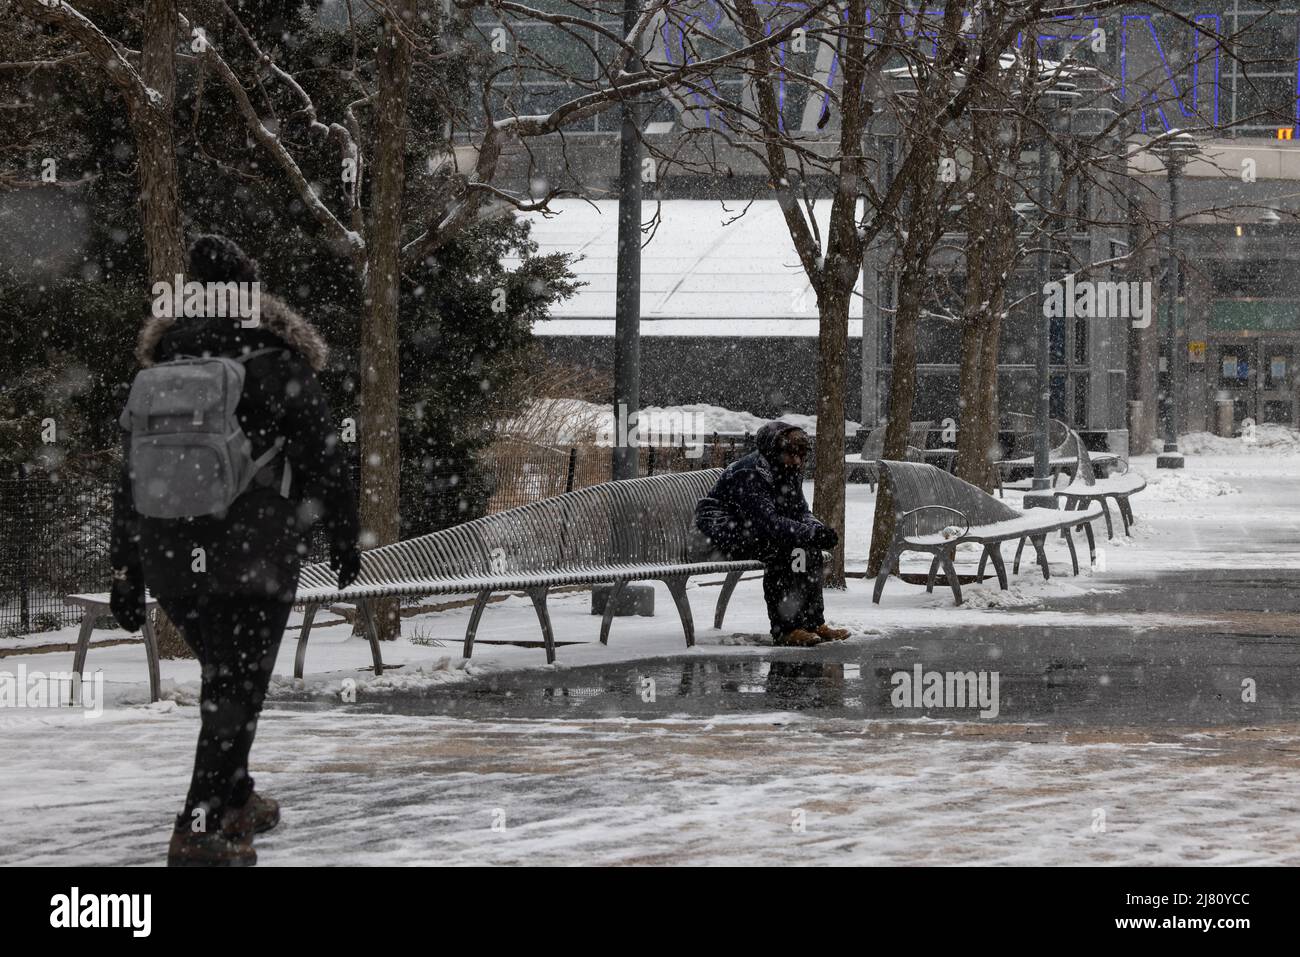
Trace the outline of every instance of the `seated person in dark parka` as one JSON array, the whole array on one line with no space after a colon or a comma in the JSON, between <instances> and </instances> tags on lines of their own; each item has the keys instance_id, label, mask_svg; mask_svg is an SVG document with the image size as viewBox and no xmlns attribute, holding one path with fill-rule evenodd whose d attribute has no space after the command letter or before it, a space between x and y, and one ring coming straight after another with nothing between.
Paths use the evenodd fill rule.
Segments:
<instances>
[{"instance_id":1,"label":"seated person in dark parka","mask_svg":"<svg viewBox=\"0 0 1300 957\"><path fill-rule=\"evenodd\" d=\"M707 540L700 550L738 560L757 560L765 563L764 592L773 637L779 645L807 646L848 637L849 632L825 624L822 592L824 551L838 545L838 533L814 518L802 491L803 472L810 445L806 432L788 423L774 420L758 430L757 449L728 466L710 493L698 503L695 515L696 528Z\"/></svg>"}]
</instances>

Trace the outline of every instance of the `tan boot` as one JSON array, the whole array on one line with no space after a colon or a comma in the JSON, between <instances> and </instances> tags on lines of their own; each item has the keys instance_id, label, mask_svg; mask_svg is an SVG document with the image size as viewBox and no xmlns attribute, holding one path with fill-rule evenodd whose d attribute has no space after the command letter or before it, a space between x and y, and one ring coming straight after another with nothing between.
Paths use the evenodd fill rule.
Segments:
<instances>
[{"instance_id":1,"label":"tan boot","mask_svg":"<svg viewBox=\"0 0 1300 957\"><path fill-rule=\"evenodd\" d=\"M280 822L280 811L278 802L272 798L263 796L254 791L243 807L227 809L222 819L222 829L228 839L250 841L253 835L263 833L272 829Z\"/></svg>"},{"instance_id":2,"label":"tan boot","mask_svg":"<svg viewBox=\"0 0 1300 957\"><path fill-rule=\"evenodd\" d=\"M789 647L810 647L820 644L823 639L813 632L796 628L782 635L774 640L774 645Z\"/></svg>"},{"instance_id":3,"label":"tan boot","mask_svg":"<svg viewBox=\"0 0 1300 957\"><path fill-rule=\"evenodd\" d=\"M235 867L256 865L257 860L256 851L248 840L231 840L221 831L195 832L187 829L174 830L169 845L167 863L169 867Z\"/></svg>"},{"instance_id":4,"label":"tan boot","mask_svg":"<svg viewBox=\"0 0 1300 957\"><path fill-rule=\"evenodd\" d=\"M826 641L841 640L846 640L850 635L850 631L846 629L841 629L833 628L827 624L823 623L815 628L815 633L821 638Z\"/></svg>"}]
</instances>

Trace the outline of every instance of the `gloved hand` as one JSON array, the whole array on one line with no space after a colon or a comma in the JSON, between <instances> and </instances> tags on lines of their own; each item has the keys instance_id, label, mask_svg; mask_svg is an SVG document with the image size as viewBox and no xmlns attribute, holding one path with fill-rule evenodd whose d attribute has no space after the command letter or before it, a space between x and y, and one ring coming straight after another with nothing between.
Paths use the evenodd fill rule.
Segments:
<instances>
[{"instance_id":1,"label":"gloved hand","mask_svg":"<svg viewBox=\"0 0 1300 957\"><path fill-rule=\"evenodd\" d=\"M820 523L814 530L811 540L811 544L816 548L823 550L832 550L838 545L839 541L838 535L834 529Z\"/></svg>"},{"instance_id":2,"label":"gloved hand","mask_svg":"<svg viewBox=\"0 0 1300 957\"><path fill-rule=\"evenodd\" d=\"M129 632L140 631L146 619L145 592L142 568L138 565L129 565L123 568L114 569L110 597L110 608L114 618L120 626Z\"/></svg>"},{"instance_id":3,"label":"gloved hand","mask_svg":"<svg viewBox=\"0 0 1300 957\"><path fill-rule=\"evenodd\" d=\"M330 568L338 573L338 589L343 590L358 579L361 570L360 551L354 544L343 548L331 551Z\"/></svg>"}]
</instances>

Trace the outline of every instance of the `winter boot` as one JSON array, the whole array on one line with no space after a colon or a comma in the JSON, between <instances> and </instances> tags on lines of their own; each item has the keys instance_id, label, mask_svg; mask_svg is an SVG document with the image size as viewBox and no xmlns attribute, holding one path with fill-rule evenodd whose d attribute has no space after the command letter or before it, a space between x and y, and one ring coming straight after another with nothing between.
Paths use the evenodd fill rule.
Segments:
<instances>
[{"instance_id":1,"label":"winter boot","mask_svg":"<svg viewBox=\"0 0 1300 957\"><path fill-rule=\"evenodd\" d=\"M248 840L231 840L221 831L195 832L187 827L173 831L168 851L168 867L234 867L255 865L257 861L256 851Z\"/></svg>"},{"instance_id":2,"label":"winter boot","mask_svg":"<svg viewBox=\"0 0 1300 957\"><path fill-rule=\"evenodd\" d=\"M222 817L222 829L227 839L249 841L255 833L263 833L272 829L280 822L280 811L278 802L271 798L260 795L254 791L243 806L238 808L228 808Z\"/></svg>"},{"instance_id":3,"label":"winter boot","mask_svg":"<svg viewBox=\"0 0 1300 957\"><path fill-rule=\"evenodd\" d=\"M849 637L850 631L846 629L841 629L833 628L827 624L823 623L814 629L815 633L822 639L826 641L845 640Z\"/></svg>"},{"instance_id":4,"label":"winter boot","mask_svg":"<svg viewBox=\"0 0 1300 957\"><path fill-rule=\"evenodd\" d=\"M778 636L774 641L774 645L789 647L810 647L820 644L823 640L816 633L797 628Z\"/></svg>"}]
</instances>

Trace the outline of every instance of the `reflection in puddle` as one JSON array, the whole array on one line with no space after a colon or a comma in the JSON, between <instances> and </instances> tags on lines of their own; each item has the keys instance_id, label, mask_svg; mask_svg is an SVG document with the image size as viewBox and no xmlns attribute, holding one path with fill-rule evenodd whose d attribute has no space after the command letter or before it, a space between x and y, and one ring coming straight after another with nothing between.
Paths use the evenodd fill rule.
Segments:
<instances>
[{"instance_id":1,"label":"reflection in puddle","mask_svg":"<svg viewBox=\"0 0 1300 957\"><path fill-rule=\"evenodd\" d=\"M724 714L740 712L793 711L859 718L1070 722L1159 723L1183 721L1191 724L1233 722L1264 717L1261 707L1240 705L1238 671L1230 666L1193 672L1183 668L1128 662L1094 666L1080 660L1049 659L1018 670L989 671L989 657L923 663L906 656L884 655L863 663L786 660L701 660L646 663L614 669L584 669L583 678L571 684L550 683L521 692L524 699L551 709L644 719L677 714ZM503 689L489 685L478 693L499 698Z\"/></svg>"}]
</instances>

